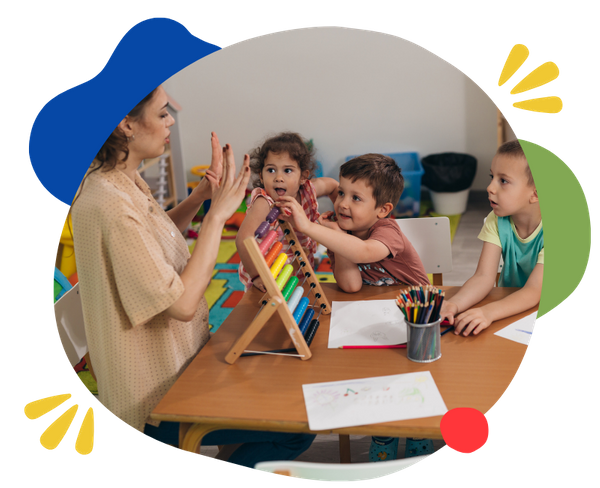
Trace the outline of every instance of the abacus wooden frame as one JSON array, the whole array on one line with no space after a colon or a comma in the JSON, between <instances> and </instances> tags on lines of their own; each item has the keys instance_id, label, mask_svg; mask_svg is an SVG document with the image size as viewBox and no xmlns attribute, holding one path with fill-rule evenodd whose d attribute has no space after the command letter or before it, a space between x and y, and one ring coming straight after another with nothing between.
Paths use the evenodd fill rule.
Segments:
<instances>
[{"instance_id":1,"label":"abacus wooden frame","mask_svg":"<svg viewBox=\"0 0 600 488\"><path fill-rule=\"evenodd\" d=\"M270 270L265 261L253 235L243 241L267 291L259 306L266 300L266 304L244 332L234 343L224 358L227 363L232 364L236 361L274 313L278 312L285 328L302 360L307 360L311 358L312 354ZM298 261L305 263L304 269L309 275L305 280L316 299L316 303L325 315L331 314L331 307L299 241L293 229L289 223L280 220L279 222L285 238L291 249L298 258L294 263L294 273L301 266Z\"/></svg>"}]
</instances>

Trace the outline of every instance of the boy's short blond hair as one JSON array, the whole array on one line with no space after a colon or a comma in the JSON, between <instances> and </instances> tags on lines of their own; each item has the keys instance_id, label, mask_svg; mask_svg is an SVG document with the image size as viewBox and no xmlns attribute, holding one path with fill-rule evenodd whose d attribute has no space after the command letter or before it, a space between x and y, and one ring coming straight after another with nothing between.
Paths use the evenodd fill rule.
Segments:
<instances>
[{"instance_id":1,"label":"boy's short blond hair","mask_svg":"<svg viewBox=\"0 0 600 488\"><path fill-rule=\"evenodd\" d=\"M404 179L401 173L401 169L392 158L381 154L369 153L352 159L343 164L340 169L340 177L349 178L353 183L357 180L364 180L372 190L376 208L380 207L387 203L392 203L395 208L400 199L404 186Z\"/></svg>"},{"instance_id":2,"label":"boy's short blond hair","mask_svg":"<svg viewBox=\"0 0 600 488\"><path fill-rule=\"evenodd\" d=\"M499 155L503 155L521 158L525 159L526 166L525 170L528 180L528 186L536 186L528 163L524 152L518 140L512 140L504 143L498 148L497 153Z\"/></svg>"}]
</instances>

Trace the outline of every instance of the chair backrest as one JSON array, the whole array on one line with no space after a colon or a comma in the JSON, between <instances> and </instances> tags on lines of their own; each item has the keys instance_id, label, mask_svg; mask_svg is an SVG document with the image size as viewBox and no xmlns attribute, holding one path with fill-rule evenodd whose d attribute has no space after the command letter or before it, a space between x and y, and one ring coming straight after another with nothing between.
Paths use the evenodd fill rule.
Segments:
<instances>
[{"instance_id":1,"label":"chair backrest","mask_svg":"<svg viewBox=\"0 0 600 488\"><path fill-rule=\"evenodd\" d=\"M59 334L63 347L72 366L77 365L88 351L81 301L79 293L79 283L77 283L60 298L54 305L56 318Z\"/></svg>"},{"instance_id":2,"label":"chair backrest","mask_svg":"<svg viewBox=\"0 0 600 488\"><path fill-rule=\"evenodd\" d=\"M448 217L431 217L427 218L395 219L403 233L412 244L421 259L425 269L426 273L434 275L434 285L442 285L442 275L443 273L452 271L452 258L450 225Z\"/></svg>"},{"instance_id":3,"label":"chair backrest","mask_svg":"<svg viewBox=\"0 0 600 488\"><path fill-rule=\"evenodd\" d=\"M383 462L367 463L334 464L320 463L313 463L294 461L273 461L257 463L254 469L305 479L332 481L351 481L372 479L399 471L408 467L427 457L427 455Z\"/></svg>"}]
</instances>

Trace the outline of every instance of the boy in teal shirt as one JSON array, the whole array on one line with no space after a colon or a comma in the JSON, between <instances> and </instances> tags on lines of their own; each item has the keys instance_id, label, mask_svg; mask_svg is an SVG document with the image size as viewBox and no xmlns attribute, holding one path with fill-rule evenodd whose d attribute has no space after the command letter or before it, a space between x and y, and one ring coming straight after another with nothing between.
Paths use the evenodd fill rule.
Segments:
<instances>
[{"instance_id":1,"label":"boy in teal shirt","mask_svg":"<svg viewBox=\"0 0 600 488\"><path fill-rule=\"evenodd\" d=\"M452 299L444 302L441 313L455 328L454 333L467 336L471 333L477 335L494 321L528 310L540 302L543 275L544 247L541 213L537 193L529 166L519 142L515 139L500 146L492 162L491 171L491 184L487 187L488 197L492 208L478 237L484 242L476 272ZM522 288L503 299L478 308L470 308L488 295L495 283L500 257L504 260L498 286Z\"/></svg>"}]
</instances>

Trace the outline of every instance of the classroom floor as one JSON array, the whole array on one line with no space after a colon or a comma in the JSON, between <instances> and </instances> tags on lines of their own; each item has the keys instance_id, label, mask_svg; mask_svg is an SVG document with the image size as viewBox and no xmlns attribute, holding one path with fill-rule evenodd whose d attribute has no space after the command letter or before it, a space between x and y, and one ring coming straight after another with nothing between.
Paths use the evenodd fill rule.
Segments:
<instances>
[{"instance_id":1,"label":"classroom floor","mask_svg":"<svg viewBox=\"0 0 600 488\"><path fill-rule=\"evenodd\" d=\"M452 244L453 271L443 275L444 286L461 286L475 271L481 250L483 244L477 238L483 224L484 219L491 210L486 192L473 190L470 194L467 210L462 216ZM298 461L328 463L339 463L339 435L319 435L308 450L296 459ZM352 462L368 462L371 436L350 436ZM201 448L201 454L213 457L217 454L217 447L206 446ZM399 439L398 458L404 457L405 439ZM433 449L438 450L446 444L442 440L435 440Z\"/></svg>"}]
</instances>

